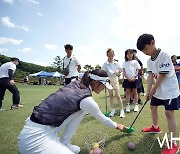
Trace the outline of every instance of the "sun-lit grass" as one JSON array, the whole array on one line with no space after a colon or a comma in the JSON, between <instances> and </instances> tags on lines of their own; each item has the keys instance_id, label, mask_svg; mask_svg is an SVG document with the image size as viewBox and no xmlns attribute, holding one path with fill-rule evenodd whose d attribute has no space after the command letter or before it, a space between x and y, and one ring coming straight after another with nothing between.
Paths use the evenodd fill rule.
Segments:
<instances>
[{"instance_id":1,"label":"sun-lit grass","mask_svg":"<svg viewBox=\"0 0 180 154\"><path fill-rule=\"evenodd\" d=\"M136 148L133 152L135 154L159 154L161 150L157 141L157 137L163 138L164 133L168 131L166 119L164 113L164 108L159 106L159 123L162 129L163 133L158 135L150 135L142 133L141 130L144 127L151 125L151 116L149 108L149 104L147 104L139 117L134 125L135 132L131 135L126 135L118 131L118 130L107 127L102 124L90 115L85 116L73 137L72 143L77 145L81 147L81 154L88 153L85 149L85 139L91 132L98 131L102 131L106 136L106 141L103 153L106 154L128 154L132 152L128 150L127 145L130 141L134 141ZM46 98L50 94L60 88L59 86L38 86L18 84L18 87L21 94L21 101L24 105L24 107L20 109L16 110L9 110L12 102L11 99L11 93L7 90L3 103L3 108L7 110L0 113L0 154L18 154L17 145L17 138L24 124L25 119L30 116L32 111L33 107L40 103L41 99ZM111 119L116 122L129 126L132 122L137 113L132 111L126 115L123 119L119 118L119 110L117 102L115 97L115 106L117 114ZM105 102L104 91L99 95L93 94L94 98L99 105L100 109L105 113ZM180 114L178 110L175 113L177 125L177 132L180 132ZM121 94L124 104L125 109L125 101L123 95L123 90L121 87ZM143 101L145 100L145 96L141 96ZM108 110L110 110L109 103L108 104ZM133 108L133 104L131 107ZM141 105L138 106L141 107Z\"/></svg>"}]
</instances>

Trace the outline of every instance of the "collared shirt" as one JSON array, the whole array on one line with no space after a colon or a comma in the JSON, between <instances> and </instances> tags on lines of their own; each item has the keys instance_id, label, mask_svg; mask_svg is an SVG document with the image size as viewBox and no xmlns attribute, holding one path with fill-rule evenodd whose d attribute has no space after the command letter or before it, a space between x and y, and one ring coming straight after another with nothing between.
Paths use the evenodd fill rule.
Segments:
<instances>
[{"instance_id":1,"label":"collared shirt","mask_svg":"<svg viewBox=\"0 0 180 154\"><path fill-rule=\"evenodd\" d=\"M147 64L147 72L151 72L155 81L156 81L160 73L161 74L166 74L166 76L163 80L159 87L158 87L154 96L155 97L159 99L171 99L176 98L178 97L180 93L179 92L178 83L174 68L174 67L171 60L170 56L166 53L158 49L157 53L156 53L155 57L152 58L152 57L148 59Z\"/></svg>"},{"instance_id":2,"label":"collared shirt","mask_svg":"<svg viewBox=\"0 0 180 154\"><path fill-rule=\"evenodd\" d=\"M108 77L115 77L116 76L115 71L118 70L121 72L121 68L118 62L114 61L112 62L108 62L108 61L104 63L102 67L102 68L106 73L107 71Z\"/></svg>"},{"instance_id":3,"label":"collared shirt","mask_svg":"<svg viewBox=\"0 0 180 154\"><path fill-rule=\"evenodd\" d=\"M80 64L76 57L72 55L69 59L66 55L63 61L64 63L64 68L69 64L69 73L67 77L66 75L66 78L70 78L74 76L78 76L78 73L77 66L80 65ZM71 59L71 63L70 60L70 58ZM68 63L70 62L70 64Z\"/></svg>"},{"instance_id":4,"label":"collared shirt","mask_svg":"<svg viewBox=\"0 0 180 154\"><path fill-rule=\"evenodd\" d=\"M8 69L9 71L9 69L13 71L13 75L16 69L16 65L12 62L6 62L8 63L4 63L0 68L0 78L9 78Z\"/></svg>"}]
</instances>

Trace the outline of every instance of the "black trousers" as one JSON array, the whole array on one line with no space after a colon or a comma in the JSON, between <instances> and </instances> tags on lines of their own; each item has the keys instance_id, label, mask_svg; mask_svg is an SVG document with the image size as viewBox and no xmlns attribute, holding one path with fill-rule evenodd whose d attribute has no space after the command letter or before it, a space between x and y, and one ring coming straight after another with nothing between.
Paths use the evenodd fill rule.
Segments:
<instances>
[{"instance_id":1,"label":"black trousers","mask_svg":"<svg viewBox=\"0 0 180 154\"><path fill-rule=\"evenodd\" d=\"M17 89L16 85L12 85L8 82L11 81L7 78L1 78L0 81L0 109L2 106L2 101L3 101L6 89L7 89L13 94L12 97L13 105L19 104L20 100L20 96L18 88Z\"/></svg>"},{"instance_id":2,"label":"black trousers","mask_svg":"<svg viewBox=\"0 0 180 154\"><path fill-rule=\"evenodd\" d=\"M78 80L78 76L74 76L70 78L65 78L65 85L69 84L71 81L71 80L76 78L76 80Z\"/></svg>"}]
</instances>

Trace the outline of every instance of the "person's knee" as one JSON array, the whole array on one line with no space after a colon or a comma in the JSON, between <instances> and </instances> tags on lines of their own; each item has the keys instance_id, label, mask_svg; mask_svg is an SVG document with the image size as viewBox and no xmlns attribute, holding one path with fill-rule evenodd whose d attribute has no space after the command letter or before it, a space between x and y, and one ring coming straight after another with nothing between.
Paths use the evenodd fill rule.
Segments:
<instances>
[{"instance_id":1,"label":"person's knee","mask_svg":"<svg viewBox=\"0 0 180 154\"><path fill-rule=\"evenodd\" d=\"M169 110L166 110L165 113L167 119L172 119L170 118L174 117L174 112Z\"/></svg>"},{"instance_id":2,"label":"person's knee","mask_svg":"<svg viewBox=\"0 0 180 154\"><path fill-rule=\"evenodd\" d=\"M109 93L110 100L111 99L113 98L113 93Z\"/></svg>"},{"instance_id":3,"label":"person's knee","mask_svg":"<svg viewBox=\"0 0 180 154\"><path fill-rule=\"evenodd\" d=\"M152 106L150 106L151 112L156 112L157 110L157 106L150 105Z\"/></svg>"}]
</instances>

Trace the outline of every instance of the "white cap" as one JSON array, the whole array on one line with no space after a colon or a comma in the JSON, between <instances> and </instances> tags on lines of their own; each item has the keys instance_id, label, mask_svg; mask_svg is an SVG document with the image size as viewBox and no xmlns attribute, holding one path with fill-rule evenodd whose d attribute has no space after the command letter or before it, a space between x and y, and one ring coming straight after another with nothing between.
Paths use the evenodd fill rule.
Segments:
<instances>
[{"instance_id":1,"label":"white cap","mask_svg":"<svg viewBox=\"0 0 180 154\"><path fill-rule=\"evenodd\" d=\"M102 83L106 86L106 88L110 89L110 90L114 88L110 85L110 82L108 78L109 77L100 77L100 76L89 73L89 77L94 80L98 81Z\"/></svg>"}]
</instances>

